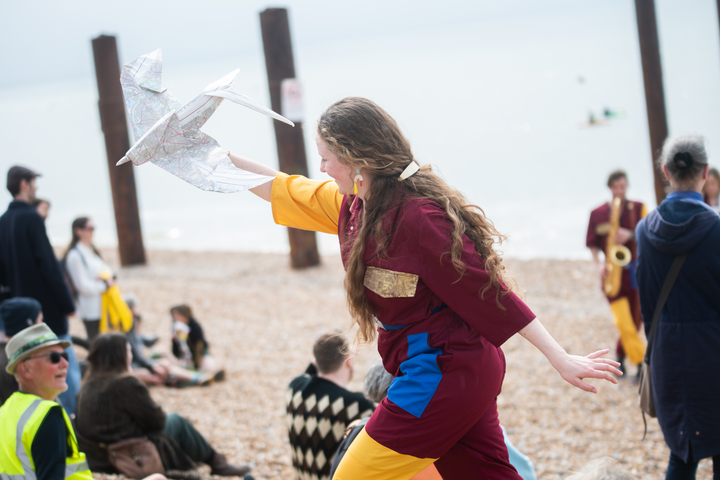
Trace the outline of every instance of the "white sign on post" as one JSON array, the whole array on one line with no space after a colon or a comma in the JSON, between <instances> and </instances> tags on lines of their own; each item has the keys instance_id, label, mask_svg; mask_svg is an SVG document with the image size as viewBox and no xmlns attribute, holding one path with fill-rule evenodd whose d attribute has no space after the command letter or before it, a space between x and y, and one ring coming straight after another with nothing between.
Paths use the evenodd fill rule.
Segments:
<instances>
[{"instance_id":1,"label":"white sign on post","mask_svg":"<svg viewBox=\"0 0 720 480\"><path fill-rule=\"evenodd\" d=\"M287 79L283 79L281 83L281 111L283 116L294 122L301 122L303 118L303 96L301 83L297 79L289 78Z\"/></svg>"}]
</instances>

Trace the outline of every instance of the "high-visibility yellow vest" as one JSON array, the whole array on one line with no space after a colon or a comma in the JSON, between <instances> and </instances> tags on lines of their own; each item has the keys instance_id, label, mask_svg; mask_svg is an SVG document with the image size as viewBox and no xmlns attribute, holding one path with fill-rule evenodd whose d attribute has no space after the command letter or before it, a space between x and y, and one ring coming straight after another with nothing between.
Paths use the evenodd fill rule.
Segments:
<instances>
[{"instance_id":1,"label":"high-visibility yellow vest","mask_svg":"<svg viewBox=\"0 0 720 480\"><path fill-rule=\"evenodd\" d=\"M31 449L33 441L44 419L49 412L51 408L58 406L56 402L45 400L37 396L16 391L0 408L0 480L36 480L35 466L32 456ZM66 412L62 409L63 416L66 424L68 445L73 453L66 458L65 479L80 480L94 480L91 473L84 454L78 450L77 439Z\"/></svg>"}]
</instances>

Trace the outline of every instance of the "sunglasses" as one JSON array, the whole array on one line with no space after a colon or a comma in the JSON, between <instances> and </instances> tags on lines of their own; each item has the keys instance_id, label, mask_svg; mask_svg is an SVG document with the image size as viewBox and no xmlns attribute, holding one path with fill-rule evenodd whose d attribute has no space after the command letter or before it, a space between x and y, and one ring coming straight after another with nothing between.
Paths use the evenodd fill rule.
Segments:
<instances>
[{"instance_id":1,"label":"sunglasses","mask_svg":"<svg viewBox=\"0 0 720 480\"><path fill-rule=\"evenodd\" d=\"M23 361L49 356L51 363L56 364L60 363L61 359L69 360L69 354L66 352L59 353L57 352L51 352L51 353L30 357L27 358Z\"/></svg>"}]
</instances>

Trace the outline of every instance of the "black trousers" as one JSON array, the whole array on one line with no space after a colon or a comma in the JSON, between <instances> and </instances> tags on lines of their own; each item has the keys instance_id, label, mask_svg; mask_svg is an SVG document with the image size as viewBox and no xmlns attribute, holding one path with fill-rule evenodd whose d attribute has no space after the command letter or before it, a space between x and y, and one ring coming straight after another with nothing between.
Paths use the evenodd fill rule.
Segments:
<instances>
[{"instance_id":1,"label":"black trousers","mask_svg":"<svg viewBox=\"0 0 720 480\"><path fill-rule=\"evenodd\" d=\"M99 327L100 319L82 319L86 330L88 340L92 343L92 342L99 333Z\"/></svg>"}]
</instances>

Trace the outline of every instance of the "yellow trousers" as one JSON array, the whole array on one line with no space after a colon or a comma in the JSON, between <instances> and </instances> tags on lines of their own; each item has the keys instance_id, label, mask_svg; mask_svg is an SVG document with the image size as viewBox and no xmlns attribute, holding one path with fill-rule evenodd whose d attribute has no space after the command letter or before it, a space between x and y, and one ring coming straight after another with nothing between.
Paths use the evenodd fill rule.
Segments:
<instances>
[{"instance_id":1,"label":"yellow trousers","mask_svg":"<svg viewBox=\"0 0 720 480\"><path fill-rule=\"evenodd\" d=\"M412 478L437 460L429 458L419 458L409 455L400 454L380 444L371 438L363 429L355 439L342 459L333 479L340 480L407 480Z\"/></svg>"},{"instance_id":2,"label":"yellow trousers","mask_svg":"<svg viewBox=\"0 0 720 480\"><path fill-rule=\"evenodd\" d=\"M631 363L636 364L641 363L645 354L645 346L640 336L633 320L629 302L626 296L609 303L614 316L614 322L620 333L620 339L624 350Z\"/></svg>"}]
</instances>

